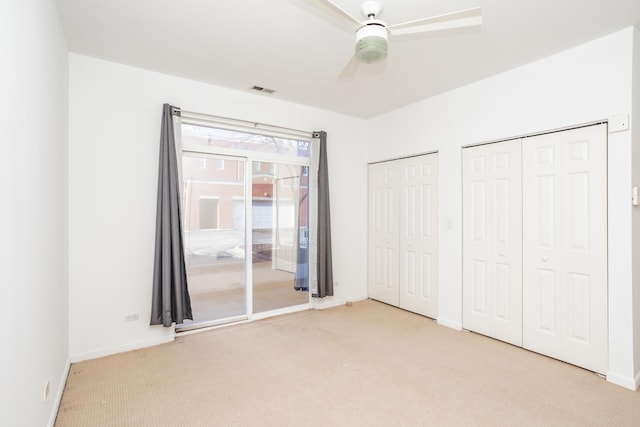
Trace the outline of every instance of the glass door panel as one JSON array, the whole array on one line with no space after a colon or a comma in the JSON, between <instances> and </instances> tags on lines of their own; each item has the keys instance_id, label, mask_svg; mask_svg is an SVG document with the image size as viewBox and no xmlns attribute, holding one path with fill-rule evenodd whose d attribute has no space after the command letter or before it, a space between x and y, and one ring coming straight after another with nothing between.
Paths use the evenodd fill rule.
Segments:
<instances>
[{"instance_id":1,"label":"glass door panel","mask_svg":"<svg viewBox=\"0 0 640 427\"><path fill-rule=\"evenodd\" d=\"M308 167L301 166L253 161L252 198L252 267L253 313L257 313L309 303L308 287Z\"/></svg>"},{"instance_id":2,"label":"glass door panel","mask_svg":"<svg viewBox=\"0 0 640 427\"><path fill-rule=\"evenodd\" d=\"M182 171L184 187L183 191L184 203L183 216L185 239L185 255L189 288L194 319L193 323L209 322L246 315L245 248L245 160L237 160L200 155L183 155Z\"/></svg>"}]
</instances>

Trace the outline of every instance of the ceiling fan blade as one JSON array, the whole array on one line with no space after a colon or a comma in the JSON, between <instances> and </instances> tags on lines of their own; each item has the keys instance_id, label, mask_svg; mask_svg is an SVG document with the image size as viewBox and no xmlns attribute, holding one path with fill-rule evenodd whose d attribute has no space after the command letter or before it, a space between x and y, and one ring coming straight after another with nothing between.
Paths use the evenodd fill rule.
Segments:
<instances>
[{"instance_id":1,"label":"ceiling fan blade","mask_svg":"<svg viewBox=\"0 0 640 427\"><path fill-rule=\"evenodd\" d=\"M305 3L326 14L329 14L349 23L353 27L357 28L361 26L361 22L357 19L332 2L328 0L305 0Z\"/></svg>"},{"instance_id":2,"label":"ceiling fan blade","mask_svg":"<svg viewBox=\"0 0 640 427\"><path fill-rule=\"evenodd\" d=\"M392 35L399 35L441 30L480 25L482 21L481 12L481 8L473 8L445 14L403 23L388 26L387 28Z\"/></svg>"},{"instance_id":3,"label":"ceiling fan blade","mask_svg":"<svg viewBox=\"0 0 640 427\"><path fill-rule=\"evenodd\" d=\"M339 78L347 78L354 77L357 71L359 66L359 62L355 55L350 59L350 60L345 66L341 73L340 72Z\"/></svg>"}]
</instances>

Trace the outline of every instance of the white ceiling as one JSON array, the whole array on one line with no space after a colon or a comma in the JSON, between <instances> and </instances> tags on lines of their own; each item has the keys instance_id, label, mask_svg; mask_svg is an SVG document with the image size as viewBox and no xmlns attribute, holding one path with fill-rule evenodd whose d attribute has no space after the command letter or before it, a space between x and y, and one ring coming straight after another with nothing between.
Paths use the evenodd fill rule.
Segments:
<instances>
[{"instance_id":1,"label":"white ceiling","mask_svg":"<svg viewBox=\"0 0 640 427\"><path fill-rule=\"evenodd\" d=\"M354 36L336 20L311 8L306 0L57 0L70 51L243 91L249 91L253 85L274 89L275 93L268 96L359 117L368 118L513 68L586 42L640 22L640 0L382 0L383 10L380 16L388 25L478 6L482 8L483 22L482 27L443 31L390 39L388 59L381 64L361 65L355 78L337 78L353 53ZM335 0L334 2L355 17L360 18L360 0Z\"/></svg>"}]
</instances>

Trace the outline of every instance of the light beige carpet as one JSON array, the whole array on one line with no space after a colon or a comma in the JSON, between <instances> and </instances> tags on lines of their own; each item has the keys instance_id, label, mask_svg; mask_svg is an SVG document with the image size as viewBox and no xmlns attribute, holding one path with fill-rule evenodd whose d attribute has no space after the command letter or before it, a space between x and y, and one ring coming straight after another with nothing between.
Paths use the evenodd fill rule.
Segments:
<instances>
[{"instance_id":1,"label":"light beige carpet","mask_svg":"<svg viewBox=\"0 0 640 427\"><path fill-rule=\"evenodd\" d=\"M640 394L615 386L587 371L472 333L455 331L435 324L432 320L372 301L320 311L312 310L181 337L173 343L79 363L72 365L55 426L458 426L640 426Z\"/></svg>"}]
</instances>

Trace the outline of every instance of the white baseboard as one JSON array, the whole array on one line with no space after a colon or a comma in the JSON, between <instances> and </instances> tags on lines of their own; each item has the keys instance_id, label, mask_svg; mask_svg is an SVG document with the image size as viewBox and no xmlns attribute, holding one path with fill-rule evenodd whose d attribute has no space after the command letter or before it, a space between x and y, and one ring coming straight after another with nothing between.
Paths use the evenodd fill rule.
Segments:
<instances>
[{"instance_id":1,"label":"white baseboard","mask_svg":"<svg viewBox=\"0 0 640 427\"><path fill-rule=\"evenodd\" d=\"M609 371L606 375L606 381L628 389L633 391L637 390L640 383L640 373L636 374L635 378L626 377Z\"/></svg>"},{"instance_id":2,"label":"white baseboard","mask_svg":"<svg viewBox=\"0 0 640 427\"><path fill-rule=\"evenodd\" d=\"M120 346L112 347L94 351L75 354L70 356L71 363L74 363L86 360L94 359L111 355L148 347L150 347L174 341L175 337L175 333L171 335L152 340L137 342Z\"/></svg>"},{"instance_id":3,"label":"white baseboard","mask_svg":"<svg viewBox=\"0 0 640 427\"><path fill-rule=\"evenodd\" d=\"M462 330L462 325L460 322L456 322L440 317L436 320L438 324L449 328L454 329L459 331Z\"/></svg>"},{"instance_id":4,"label":"white baseboard","mask_svg":"<svg viewBox=\"0 0 640 427\"><path fill-rule=\"evenodd\" d=\"M53 427L55 423L62 398L64 390L69 373L71 362L68 358L62 377L60 379L58 390L56 390L55 399L52 406L51 412L47 426L49 427Z\"/></svg>"}]
</instances>

